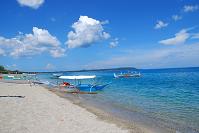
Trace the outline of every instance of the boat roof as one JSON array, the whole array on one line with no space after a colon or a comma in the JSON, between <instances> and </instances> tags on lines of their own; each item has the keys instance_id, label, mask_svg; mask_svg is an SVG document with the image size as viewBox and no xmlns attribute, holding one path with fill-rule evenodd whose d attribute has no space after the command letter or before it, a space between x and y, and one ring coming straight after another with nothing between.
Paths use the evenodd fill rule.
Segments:
<instances>
[{"instance_id":1,"label":"boat roof","mask_svg":"<svg viewBox=\"0 0 199 133\"><path fill-rule=\"evenodd\" d=\"M9 75L6 77L14 78L14 76L13 75Z\"/></svg>"},{"instance_id":2,"label":"boat roof","mask_svg":"<svg viewBox=\"0 0 199 133\"><path fill-rule=\"evenodd\" d=\"M91 79L96 78L96 75L80 75L76 76L60 76L59 79Z\"/></svg>"},{"instance_id":3,"label":"boat roof","mask_svg":"<svg viewBox=\"0 0 199 133\"><path fill-rule=\"evenodd\" d=\"M26 74L29 76L36 76L36 74Z\"/></svg>"}]
</instances>

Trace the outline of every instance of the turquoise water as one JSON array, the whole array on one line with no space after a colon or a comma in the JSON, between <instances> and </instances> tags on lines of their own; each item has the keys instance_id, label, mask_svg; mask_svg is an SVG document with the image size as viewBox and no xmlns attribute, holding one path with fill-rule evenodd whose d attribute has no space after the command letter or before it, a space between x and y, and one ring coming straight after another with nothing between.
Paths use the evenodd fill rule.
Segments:
<instances>
[{"instance_id":1,"label":"turquoise water","mask_svg":"<svg viewBox=\"0 0 199 133\"><path fill-rule=\"evenodd\" d=\"M104 106L104 108L112 108L108 111L116 112L125 118L140 121L145 121L145 118L149 124L151 120L161 127L165 127L174 129L180 132L185 132L194 133L199 132L199 68L190 68L188 69L175 69L153 70L140 70L142 74L142 78L135 78L117 79L113 78L113 73L116 71L100 71L78 72L72 72L64 73L64 75L85 75L89 74L90 75L94 74L97 75L97 83L107 83L111 82L111 84L96 95L85 95L81 97L85 99ZM49 81L52 83L56 84L57 80L48 78L52 75L50 74L43 75L39 75L40 79ZM91 82L90 80L84 82Z\"/></svg>"}]
</instances>

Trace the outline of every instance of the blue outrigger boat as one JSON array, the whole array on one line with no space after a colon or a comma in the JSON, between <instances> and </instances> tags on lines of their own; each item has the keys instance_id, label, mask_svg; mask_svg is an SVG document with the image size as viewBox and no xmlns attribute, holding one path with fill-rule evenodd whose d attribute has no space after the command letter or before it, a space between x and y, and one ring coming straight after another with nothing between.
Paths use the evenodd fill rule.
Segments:
<instances>
[{"instance_id":1,"label":"blue outrigger boat","mask_svg":"<svg viewBox=\"0 0 199 133\"><path fill-rule=\"evenodd\" d=\"M75 88L79 90L79 91L88 92L94 92L99 91L106 87L106 86L110 84L99 85L101 84L82 84L81 81L87 79L94 79L97 77L94 75L87 76L83 75L78 75L80 76L60 76L59 79L66 80L75 80L75 83L78 83L75 85L69 85L66 87L71 88Z\"/></svg>"},{"instance_id":2,"label":"blue outrigger boat","mask_svg":"<svg viewBox=\"0 0 199 133\"><path fill-rule=\"evenodd\" d=\"M57 79L62 75L64 74L61 73L53 73L51 78L53 79Z\"/></svg>"},{"instance_id":3,"label":"blue outrigger boat","mask_svg":"<svg viewBox=\"0 0 199 133\"><path fill-rule=\"evenodd\" d=\"M123 73L117 74L115 73L113 74L114 78L126 78L137 77L141 77L140 71L139 73L137 72L129 72L127 73Z\"/></svg>"}]
</instances>

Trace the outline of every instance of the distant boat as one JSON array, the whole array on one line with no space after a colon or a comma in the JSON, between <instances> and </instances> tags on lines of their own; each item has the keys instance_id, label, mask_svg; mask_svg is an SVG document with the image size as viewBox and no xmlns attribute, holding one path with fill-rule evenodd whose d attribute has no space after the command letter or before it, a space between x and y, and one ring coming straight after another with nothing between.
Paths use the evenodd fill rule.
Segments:
<instances>
[{"instance_id":1,"label":"distant boat","mask_svg":"<svg viewBox=\"0 0 199 133\"><path fill-rule=\"evenodd\" d=\"M21 80L23 78L19 75L14 75L16 76L12 75L6 75L8 76L3 76L2 79L17 80Z\"/></svg>"},{"instance_id":2,"label":"distant boat","mask_svg":"<svg viewBox=\"0 0 199 133\"><path fill-rule=\"evenodd\" d=\"M140 71L139 73L137 72L129 72L127 73L122 73L118 74L114 73L114 77L117 78L124 78L137 77L141 77Z\"/></svg>"},{"instance_id":3,"label":"distant boat","mask_svg":"<svg viewBox=\"0 0 199 133\"><path fill-rule=\"evenodd\" d=\"M13 75L9 75L6 77L11 78L13 79L15 77Z\"/></svg>"},{"instance_id":4,"label":"distant boat","mask_svg":"<svg viewBox=\"0 0 199 133\"><path fill-rule=\"evenodd\" d=\"M34 73L30 74L32 73L26 75L29 76L36 76L38 74L32 74Z\"/></svg>"},{"instance_id":5,"label":"distant boat","mask_svg":"<svg viewBox=\"0 0 199 133\"><path fill-rule=\"evenodd\" d=\"M22 78L18 77L14 77L13 80L22 80Z\"/></svg>"},{"instance_id":6,"label":"distant boat","mask_svg":"<svg viewBox=\"0 0 199 133\"><path fill-rule=\"evenodd\" d=\"M94 75L88 75L90 76L86 75L80 75L78 76L60 76L59 79L68 80L77 80L78 82L78 84L76 85L71 85L72 87L78 89L80 91L89 92L93 92L101 90L107 86L108 84L101 85L99 84L82 84L81 81L87 79L93 79L97 77ZM66 86L70 88L70 85L69 82L67 85L69 86Z\"/></svg>"},{"instance_id":7,"label":"distant boat","mask_svg":"<svg viewBox=\"0 0 199 133\"><path fill-rule=\"evenodd\" d=\"M51 78L53 79L57 79L64 74L61 73L53 73Z\"/></svg>"}]
</instances>

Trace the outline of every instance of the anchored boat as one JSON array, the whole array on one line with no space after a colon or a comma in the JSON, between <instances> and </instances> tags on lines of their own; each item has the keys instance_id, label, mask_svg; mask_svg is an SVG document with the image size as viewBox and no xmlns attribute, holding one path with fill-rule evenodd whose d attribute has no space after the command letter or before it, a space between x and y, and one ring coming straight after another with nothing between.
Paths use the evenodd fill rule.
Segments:
<instances>
[{"instance_id":1,"label":"anchored boat","mask_svg":"<svg viewBox=\"0 0 199 133\"><path fill-rule=\"evenodd\" d=\"M114 77L117 78L124 78L137 77L141 77L140 71L139 73L137 72L129 72L127 73L122 73L118 74L114 73Z\"/></svg>"},{"instance_id":2,"label":"anchored boat","mask_svg":"<svg viewBox=\"0 0 199 133\"><path fill-rule=\"evenodd\" d=\"M93 92L101 90L107 86L109 84L100 85L102 84L93 84L95 83L91 84L82 84L82 81L86 79L94 79L97 77L94 75L79 75L77 76L60 76L59 79L68 80L75 80L76 85L72 85L69 83L65 82L66 87L71 88L71 87L74 88L78 89L80 91L89 92Z\"/></svg>"},{"instance_id":3,"label":"anchored boat","mask_svg":"<svg viewBox=\"0 0 199 133\"><path fill-rule=\"evenodd\" d=\"M53 79L57 79L62 75L64 74L61 73L53 73L51 78Z\"/></svg>"}]
</instances>

